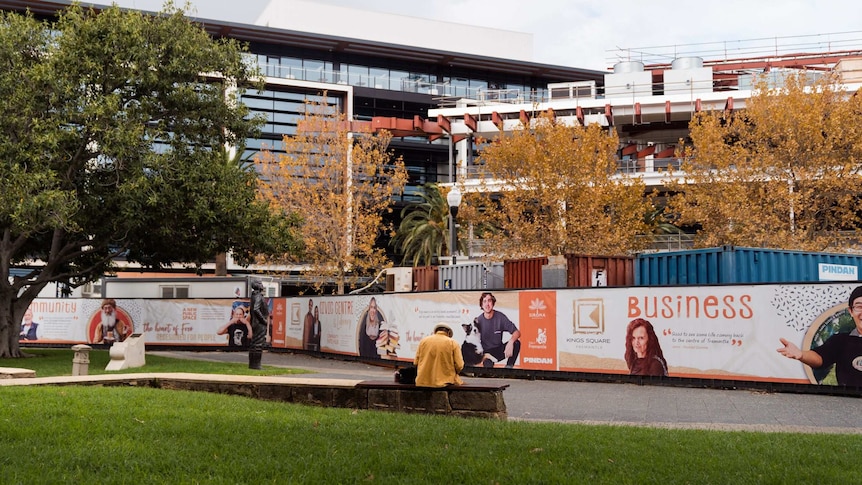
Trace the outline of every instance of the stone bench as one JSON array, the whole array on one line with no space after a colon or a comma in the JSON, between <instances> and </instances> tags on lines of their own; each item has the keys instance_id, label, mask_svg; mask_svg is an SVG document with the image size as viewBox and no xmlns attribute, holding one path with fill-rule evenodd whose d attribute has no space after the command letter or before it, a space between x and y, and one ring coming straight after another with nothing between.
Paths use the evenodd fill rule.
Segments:
<instances>
[{"instance_id":1,"label":"stone bench","mask_svg":"<svg viewBox=\"0 0 862 485\"><path fill-rule=\"evenodd\" d=\"M355 388L367 391L368 409L415 413L438 414L499 419L503 420L507 419L507 412L503 394L508 385L468 384L438 388L431 388L399 383L391 381L360 381Z\"/></svg>"}]
</instances>

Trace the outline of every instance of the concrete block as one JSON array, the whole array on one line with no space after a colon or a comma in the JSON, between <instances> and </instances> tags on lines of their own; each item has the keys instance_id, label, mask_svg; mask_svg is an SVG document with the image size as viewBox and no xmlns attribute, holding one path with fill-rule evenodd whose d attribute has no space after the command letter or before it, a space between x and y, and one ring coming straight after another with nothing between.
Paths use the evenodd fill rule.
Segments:
<instances>
[{"instance_id":1,"label":"concrete block","mask_svg":"<svg viewBox=\"0 0 862 485\"><path fill-rule=\"evenodd\" d=\"M25 378L35 378L37 373L33 370L20 368L0 367L0 379Z\"/></svg>"},{"instance_id":2,"label":"concrete block","mask_svg":"<svg viewBox=\"0 0 862 485\"><path fill-rule=\"evenodd\" d=\"M329 406L332 400L332 395L331 388L318 387L312 386L304 386L300 387L293 387L291 395L291 402L308 405L325 406Z\"/></svg>"},{"instance_id":3,"label":"concrete block","mask_svg":"<svg viewBox=\"0 0 862 485\"><path fill-rule=\"evenodd\" d=\"M452 411L449 401L448 393L444 390L402 390L400 393L400 411L407 412L422 413L447 414Z\"/></svg>"},{"instance_id":4,"label":"concrete block","mask_svg":"<svg viewBox=\"0 0 862 485\"><path fill-rule=\"evenodd\" d=\"M331 406L341 408L364 409L368 409L368 399L366 390L351 388L352 389L334 388L333 390Z\"/></svg>"},{"instance_id":5,"label":"concrete block","mask_svg":"<svg viewBox=\"0 0 862 485\"><path fill-rule=\"evenodd\" d=\"M462 391L460 392L454 392L450 394L449 400L453 410L463 411L484 412L506 412L502 391L491 392L483 391Z\"/></svg>"},{"instance_id":6,"label":"concrete block","mask_svg":"<svg viewBox=\"0 0 862 485\"><path fill-rule=\"evenodd\" d=\"M116 371L131 368L141 367L145 365L145 346L142 334L133 334L125 340L121 342L115 342L109 350L110 360L105 370L110 371Z\"/></svg>"},{"instance_id":7,"label":"concrete block","mask_svg":"<svg viewBox=\"0 0 862 485\"><path fill-rule=\"evenodd\" d=\"M398 411L400 408L400 391L396 389L368 389L368 405L367 409L378 410Z\"/></svg>"}]
</instances>

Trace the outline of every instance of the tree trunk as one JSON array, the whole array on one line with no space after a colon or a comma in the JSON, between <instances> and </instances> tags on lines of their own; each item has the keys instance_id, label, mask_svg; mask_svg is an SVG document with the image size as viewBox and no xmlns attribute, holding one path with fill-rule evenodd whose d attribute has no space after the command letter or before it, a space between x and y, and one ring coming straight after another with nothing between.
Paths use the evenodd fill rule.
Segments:
<instances>
[{"instance_id":1,"label":"tree trunk","mask_svg":"<svg viewBox=\"0 0 862 485\"><path fill-rule=\"evenodd\" d=\"M217 253L215 260L215 276L227 276L227 253Z\"/></svg>"},{"instance_id":2,"label":"tree trunk","mask_svg":"<svg viewBox=\"0 0 862 485\"><path fill-rule=\"evenodd\" d=\"M18 338L20 333L20 325L25 311L33 300L19 299L14 291L9 290L0 292L0 358L20 358L25 356L21 351Z\"/></svg>"}]
</instances>

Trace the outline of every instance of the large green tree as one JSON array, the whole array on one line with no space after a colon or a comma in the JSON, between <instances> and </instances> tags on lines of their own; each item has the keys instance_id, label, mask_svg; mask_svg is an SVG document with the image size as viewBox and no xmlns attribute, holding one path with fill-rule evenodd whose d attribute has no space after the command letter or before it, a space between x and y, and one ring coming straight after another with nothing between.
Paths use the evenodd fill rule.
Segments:
<instances>
[{"instance_id":1,"label":"large green tree","mask_svg":"<svg viewBox=\"0 0 862 485\"><path fill-rule=\"evenodd\" d=\"M214 40L169 2L160 16L150 16L113 7L98 12L73 5L52 21L41 22L28 15L0 12L0 261L0 357L21 357L18 341L21 318L31 302L49 282L77 286L109 272L118 255L151 268L177 262L196 267L229 249L242 261L283 241L284 218L274 219L264 201L255 199L257 176L224 147L238 146L260 126L235 99L238 91L230 86L250 85L256 73L244 60L241 46L231 41ZM30 269L25 276L11 271L14 267Z\"/></svg>"}]
</instances>

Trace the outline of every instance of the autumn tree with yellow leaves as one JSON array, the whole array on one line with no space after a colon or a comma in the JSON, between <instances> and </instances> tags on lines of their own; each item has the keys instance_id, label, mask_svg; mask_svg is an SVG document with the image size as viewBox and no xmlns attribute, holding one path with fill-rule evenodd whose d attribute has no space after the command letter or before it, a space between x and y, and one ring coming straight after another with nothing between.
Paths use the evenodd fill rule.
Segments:
<instances>
[{"instance_id":1,"label":"autumn tree with yellow leaves","mask_svg":"<svg viewBox=\"0 0 862 485\"><path fill-rule=\"evenodd\" d=\"M402 160L394 159L388 147L392 135L387 132L373 134L352 132L344 114L327 104L309 104L308 114L299 122L296 135L283 137L283 155L264 150L255 160L263 179L261 194L275 206L289 213L295 211L302 219L300 232L305 248L300 257L287 254L280 260L268 262L303 263L306 274L313 277L317 288L334 283L339 294L362 277L372 276L389 264L384 252L376 243L378 237L393 230L383 222L383 215L392 210L393 195L401 193L408 178Z\"/></svg>"},{"instance_id":2,"label":"autumn tree with yellow leaves","mask_svg":"<svg viewBox=\"0 0 862 485\"><path fill-rule=\"evenodd\" d=\"M481 150L478 157L482 181L476 191L463 190L467 195L461 209L459 219L472 225L475 235L484 240L486 253L505 258L518 258L548 255L580 254L607 255L628 254L643 248L644 239L636 236L651 233L645 215L654 209L651 198L645 195L645 186L642 179L621 177L617 172L618 136L597 125L584 126L569 126L546 117L535 120L534 126L517 130L492 141Z\"/></svg>"},{"instance_id":3,"label":"autumn tree with yellow leaves","mask_svg":"<svg viewBox=\"0 0 862 485\"><path fill-rule=\"evenodd\" d=\"M722 112L699 113L691 122L691 143L686 148L682 168L686 178L673 186L678 194L671 202L671 207L679 216L678 224L699 226L695 241L697 247L729 245L805 250L823 250L840 244L840 231L857 230L862 162L862 97L845 92L835 78L828 76L817 82L810 82L811 75L802 72L789 75L781 87L769 87L764 79L759 80L744 110L730 114Z\"/></svg>"}]
</instances>

